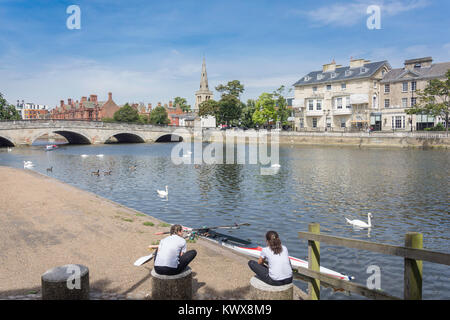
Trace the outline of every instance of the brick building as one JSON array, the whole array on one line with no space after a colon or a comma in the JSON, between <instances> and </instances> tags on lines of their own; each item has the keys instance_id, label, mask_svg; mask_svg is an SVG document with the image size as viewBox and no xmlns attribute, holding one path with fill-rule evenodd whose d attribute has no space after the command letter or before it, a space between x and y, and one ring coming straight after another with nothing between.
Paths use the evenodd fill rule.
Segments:
<instances>
[{"instance_id":1,"label":"brick building","mask_svg":"<svg viewBox=\"0 0 450 320\"><path fill-rule=\"evenodd\" d=\"M108 93L108 100L104 102L99 102L96 95L91 95L89 97L82 97L80 101L75 101L69 98L66 105L62 99L59 106L51 110L51 119L75 120L94 121L99 121L105 118L113 118L114 113L119 110L119 106L112 100L112 93Z\"/></svg>"}]
</instances>

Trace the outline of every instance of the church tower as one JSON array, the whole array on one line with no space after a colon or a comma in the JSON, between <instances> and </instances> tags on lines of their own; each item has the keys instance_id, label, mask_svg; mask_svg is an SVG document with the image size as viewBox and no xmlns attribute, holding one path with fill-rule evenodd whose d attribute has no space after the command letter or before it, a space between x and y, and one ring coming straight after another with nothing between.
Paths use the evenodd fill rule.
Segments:
<instances>
[{"instance_id":1,"label":"church tower","mask_svg":"<svg viewBox=\"0 0 450 320\"><path fill-rule=\"evenodd\" d=\"M213 98L213 92L209 90L207 74L206 67L205 58L203 58L202 71L201 75L200 88L195 94L196 98L194 110L197 113L199 109L199 105L203 102L209 100Z\"/></svg>"}]
</instances>

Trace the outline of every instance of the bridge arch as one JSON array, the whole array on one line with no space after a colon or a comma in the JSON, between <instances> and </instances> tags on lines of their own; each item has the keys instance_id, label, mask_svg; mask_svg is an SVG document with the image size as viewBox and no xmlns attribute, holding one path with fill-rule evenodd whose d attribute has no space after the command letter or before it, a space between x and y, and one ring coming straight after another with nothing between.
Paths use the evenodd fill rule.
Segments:
<instances>
[{"instance_id":1,"label":"bridge arch","mask_svg":"<svg viewBox=\"0 0 450 320\"><path fill-rule=\"evenodd\" d=\"M115 133L105 140L105 143L113 137L117 140L118 143L145 143L145 139L141 136L137 134L133 133L122 132L118 133Z\"/></svg>"},{"instance_id":2,"label":"bridge arch","mask_svg":"<svg viewBox=\"0 0 450 320\"><path fill-rule=\"evenodd\" d=\"M92 144L92 142L90 138L81 133L72 131L64 130L56 130L58 131L53 131L53 132L62 136L67 140L69 144Z\"/></svg>"},{"instance_id":3,"label":"bridge arch","mask_svg":"<svg viewBox=\"0 0 450 320\"><path fill-rule=\"evenodd\" d=\"M0 147L14 147L15 145L12 141L12 139L2 136L0 136Z\"/></svg>"},{"instance_id":4,"label":"bridge arch","mask_svg":"<svg viewBox=\"0 0 450 320\"><path fill-rule=\"evenodd\" d=\"M166 133L159 136L155 141L156 143L167 142L181 142L183 141L183 137L180 135L170 133Z\"/></svg>"}]
</instances>

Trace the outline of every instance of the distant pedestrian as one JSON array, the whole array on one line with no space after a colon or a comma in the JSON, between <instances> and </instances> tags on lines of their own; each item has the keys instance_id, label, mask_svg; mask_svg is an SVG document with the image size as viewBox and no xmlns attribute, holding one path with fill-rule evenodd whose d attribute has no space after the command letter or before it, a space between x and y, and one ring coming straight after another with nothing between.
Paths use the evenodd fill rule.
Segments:
<instances>
[{"instance_id":1,"label":"distant pedestrian","mask_svg":"<svg viewBox=\"0 0 450 320\"><path fill-rule=\"evenodd\" d=\"M157 273L163 275L175 275L183 272L191 261L195 258L197 254L196 250L187 251L187 246L186 241L183 237L183 230L181 225L177 224L171 226L170 233L171 235L161 240L159 245L151 245L149 248L157 249L155 256L154 268Z\"/></svg>"},{"instance_id":2,"label":"distant pedestrian","mask_svg":"<svg viewBox=\"0 0 450 320\"><path fill-rule=\"evenodd\" d=\"M278 286L289 284L293 282L292 269L287 248L281 244L281 241L278 235L275 231L270 231L266 233L266 242L268 246L262 249L258 262L250 260L248 264L252 271L256 272L256 277L269 285ZM267 262L268 267L264 266L264 262Z\"/></svg>"}]
</instances>

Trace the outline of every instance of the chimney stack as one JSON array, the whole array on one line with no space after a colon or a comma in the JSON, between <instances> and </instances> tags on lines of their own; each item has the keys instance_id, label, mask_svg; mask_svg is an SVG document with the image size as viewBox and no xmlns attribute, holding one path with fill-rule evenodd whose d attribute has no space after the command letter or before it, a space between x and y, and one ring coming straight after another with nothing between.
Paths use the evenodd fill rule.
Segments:
<instances>
[{"instance_id":1,"label":"chimney stack","mask_svg":"<svg viewBox=\"0 0 450 320\"><path fill-rule=\"evenodd\" d=\"M90 97L90 101L96 103L97 103L97 95L91 94Z\"/></svg>"},{"instance_id":2,"label":"chimney stack","mask_svg":"<svg viewBox=\"0 0 450 320\"><path fill-rule=\"evenodd\" d=\"M112 100L112 94L110 91L108 94L108 99L109 101Z\"/></svg>"},{"instance_id":3,"label":"chimney stack","mask_svg":"<svg viewBox=\"0 0 450 320\"><path fill-rule=\"evenodd\" d=\"M60 107L63 107L64 105L64 100L60 100Z\"/></svg>"},{"instance_id":4,"label":"chimney stack","mask_svg":"<svg viewBox=\"0 0 450 320\"><path fill-rule=\"evenodd\" d=\"M68 105L72 105L72 99L70 98L68 98Z\"/></svg>"}]
</instances>

